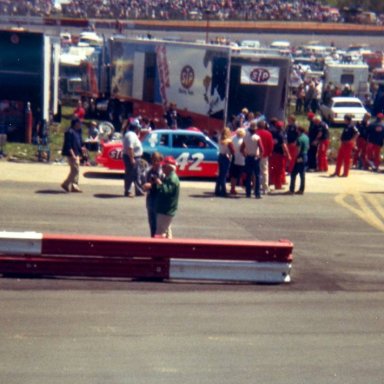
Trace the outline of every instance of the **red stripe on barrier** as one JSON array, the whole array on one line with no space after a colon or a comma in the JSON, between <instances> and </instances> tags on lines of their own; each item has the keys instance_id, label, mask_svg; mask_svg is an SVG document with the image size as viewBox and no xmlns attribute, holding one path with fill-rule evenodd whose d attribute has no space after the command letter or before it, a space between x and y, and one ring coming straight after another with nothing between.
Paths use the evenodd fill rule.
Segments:
<instances>
[{"instance_id":1,"label":"red stripe on barrier","mask_svg":"<svg viewBox=\"0 0 384 384\"><path fill-rule=\"evenodd\" d=\"M276 242L235 241L190 239L177 239L171 240L163 239L118 237L44 234L42 244L42 255L70 255L115 257L130 258L138 258L167 259L172 258L177 259L200 259L223 260L245 260L261 262L292 262L292 256L293 244L287 240Z\"/></svg>"},{"instance_id":2,"label":"red stripe on barrier","mask_svg":"<svg viewBox=\"0 0 384 384\"><path fill-rule=\"evenodd\" d=\"M48 276L76 276L99 277L130 278L153 279L169 279L169 260L137 259L120 259L116 258L112 259L89 257L68 257L64 256L54 257L42 256L32 257L11 255L13 256L0 256L0 273L4 274L13 275Z\"/></svg>"}]
</instances>

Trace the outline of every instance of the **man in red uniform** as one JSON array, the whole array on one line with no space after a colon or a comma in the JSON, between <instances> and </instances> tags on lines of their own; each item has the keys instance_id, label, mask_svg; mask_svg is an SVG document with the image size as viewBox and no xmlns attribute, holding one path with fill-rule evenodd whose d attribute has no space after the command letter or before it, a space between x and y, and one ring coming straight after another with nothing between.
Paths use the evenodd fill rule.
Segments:
<instances>
[{"instance_id":1,"label":"man in red uniform","mask_svg":"<svg viewBox=\"0 0 384 384\"><path fill-rule=\"evenodd\" d=\"M313 120L315 128L317 132L317 136L315 141L317 142L317 170L320 172L328 172L328 166L327 153L329 146L330 141L329 140L329 128L326 123L322 121L320 116L316 115Z\"/></svg>"},{"instance_id":2,"label":"man in red uniform","mask_svg":"<svg viewBox=\"0 0 384 384\"><path fill-rule=\"evenodd\" d=\"M347 113L344 117L345 126L343 130L340 138L341 142L338 152L335 173L330 176L332 177L337 176L341 176L341 167L344 166L343 177L347 177L349 173L351 158L352 151L355 144L355 140L358 135L358 131L352 121L352 116Z\"/></svg>"},{"instance_id":3,"label":"man in red uniform","mask_svg":"<svg viewBox=\"0 0 384 384\"><path fill-rule=\"evenodd\" d=\"M381 148L384 142L384 114L379 113L375 122L369 126L367 139L368 143L367 148L367 154L368 162L373 171L378 171L380 164L380 156Z\"/></svg>"},{"instance_id":4,"label":"man in red uniform","mask_svg":"<svg viewBox=\"0 0 384 384\"><path fill-rule=\"evenodd\" d=\"M275 190L281 190L284 182L285 176L285 159L290 160L290 156L288 150L286 142L286 136L284 130L284 123L281 121L276 121L275 123L270 125L270 131L273 137L274 143L274 147L270 159L269 163L270 177L269 184L275 186Z\"/></svg>"},{"instance_id":5,"label":"man in red uniform","mask_svg":"<svg viewBox=\"0 0 384 384\"><path fill-rule=\"evenodd\" d=\"M287 121L288 123L286 128L287 142L287 146L289 153L291 157L291 161L288 163L287 170L288 173L291 173L293 169L296 162L297 152L298 152L298 148L296 144L296 141L298 137L298 133L296 121L296 117L293 115L289 115Z\"/></svg>"}]
</instances>

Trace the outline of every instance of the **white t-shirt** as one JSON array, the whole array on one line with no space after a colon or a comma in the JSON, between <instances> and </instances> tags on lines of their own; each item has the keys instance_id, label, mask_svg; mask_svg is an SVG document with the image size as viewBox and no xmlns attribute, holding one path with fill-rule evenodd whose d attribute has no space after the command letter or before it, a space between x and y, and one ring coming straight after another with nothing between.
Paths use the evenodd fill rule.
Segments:
<instances>
[{"instance_id":1,"label":"white t-shirt","mask_svg":"<svg viewBox=\"0 0 384 384\"><path fill-rule=\"evenodd\" d=\"M245 152L247 156L251 156L260 157L260 136L255 133L252 133L248 131L247 132L244 138Z\"/></svg>"},{"instance_id":2,"label":"white t-shirt","mask_svg":"<svg viewBox=\"0 0 384 384\"><path fill-rule=\"evenodd\" d=\"M129 148L133 148L134 157L138 157L142 156L143 153L142 144L136 133L133 131L129 131L124 135L123 140L123 152L124 154L128 154L128 150Z\"/></svg>"},{"instance_id":3,"label":"white t-shirt","mask_svg":"<svg viewBox=\"0 0 384 384\"><path fill-rule=\"evenodd\" d=\"M234 148L235 153L234 156L234 164L237 165L244 166L245 164L245 159L243 155L240 150L240 148L243 142L243 138L238 136L235 136L232 141Z\"/></svg>"}]
</instances>

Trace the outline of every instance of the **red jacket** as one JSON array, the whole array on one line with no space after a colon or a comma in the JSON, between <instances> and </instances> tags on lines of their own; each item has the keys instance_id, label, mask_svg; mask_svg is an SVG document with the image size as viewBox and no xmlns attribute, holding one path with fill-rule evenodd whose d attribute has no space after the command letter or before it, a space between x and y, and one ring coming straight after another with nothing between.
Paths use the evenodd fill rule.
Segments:
<instances>
[{"instance_id":1,"label":"red jacket","mask_svg":"<svg viewBox=\"0 0 384 384\"><path fill-rule=\"evenodd\" d=\"M263 158L268 157L272 154L274 143L272 135L268 130L264 129L258 129L257 128L256 133L260 137L263 147L264 151L263 154Z\"/></svg>"}]
</instances>

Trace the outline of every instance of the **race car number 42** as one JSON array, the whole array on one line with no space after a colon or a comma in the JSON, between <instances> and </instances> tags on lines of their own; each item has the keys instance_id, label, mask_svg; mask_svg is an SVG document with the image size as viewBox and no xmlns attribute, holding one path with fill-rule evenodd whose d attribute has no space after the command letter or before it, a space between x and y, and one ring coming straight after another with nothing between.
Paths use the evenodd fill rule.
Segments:
<instances>
[{"instance_id":1,"label":"race car number 42","mask_svg":"<svg viewBox=\"0 0 384 384\"><path fill-rule=\"evenodd\" d=\"M195 153L190 155L188 152L184 152L179 155L176 159L176 161L178 165L180 170L183 170L188 169L191 171L201 171L202 169L201 164L204 159L204 154L202 153ZM192 161L191 165L190 163L190 157Z\"/></svg>"}]
</instances>

